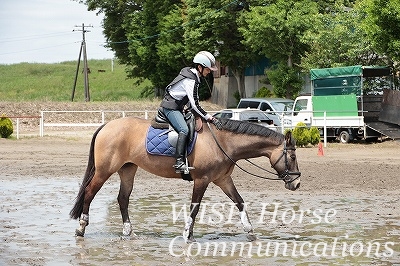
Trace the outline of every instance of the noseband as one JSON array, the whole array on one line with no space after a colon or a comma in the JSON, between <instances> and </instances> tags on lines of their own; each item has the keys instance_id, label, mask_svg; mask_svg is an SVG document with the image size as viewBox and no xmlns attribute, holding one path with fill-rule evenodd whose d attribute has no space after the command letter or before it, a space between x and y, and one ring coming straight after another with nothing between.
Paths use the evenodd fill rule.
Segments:
<instances>
[{"instance_id":1,"label":"noseband","mask_svg":"<svg viewBox=\"0 0 400 266\"><path fill-rule=\"evenodd\" d=\"M288 168L289 166L288 160L287 156L288 150L296 150L296 148L295 147L289 148L287 148L286 143L286 141L284 141L284 147L281 155L278 159L272 166L274 169L276 165L283 157L285 160L285 170L280 174L275 173L268 170L260 166L259 166L247 159L244 159L248 162L254 166L271 174L278 176L278 178L272 178L266 177L251 173L238 165L224 150L220 145L216 138L216 137L208 121L207 124L214 139L216 143L219 148L223 153L233 164L246 173L251 175L257 177L270 180L281 180L285 182L285 184L288 184L300 178L301 174L300 172L290 172ZM292 179L291 176L295 176Z\"/></svg>"}]
</instances>

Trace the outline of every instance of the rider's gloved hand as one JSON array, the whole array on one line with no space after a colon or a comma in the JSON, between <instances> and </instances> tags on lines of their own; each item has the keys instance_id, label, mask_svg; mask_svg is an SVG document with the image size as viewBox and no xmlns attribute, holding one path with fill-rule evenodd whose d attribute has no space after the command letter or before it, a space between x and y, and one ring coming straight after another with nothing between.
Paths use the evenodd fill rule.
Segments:
<instances>
[{"instance_id":1,"label":"rider's gloved hand","mask_svg":"<svg viewBox=\"0 0 400 266\"><path fill-rule=\"evenodd\" d=\"M209 121L215 125L215 126L218 130L222 130L223 128L222 124L217 118L213 117L209 120Z\"/></svg>"}]
</instances>

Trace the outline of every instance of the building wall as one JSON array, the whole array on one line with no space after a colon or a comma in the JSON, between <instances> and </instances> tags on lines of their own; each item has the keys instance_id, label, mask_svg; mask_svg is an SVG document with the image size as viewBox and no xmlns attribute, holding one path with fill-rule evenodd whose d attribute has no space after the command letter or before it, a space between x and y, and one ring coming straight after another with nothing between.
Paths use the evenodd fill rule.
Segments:
<instances>
[{"instance_id":1,"label":"building wall","mask_svg":"<svg viewBox=\"0 0 400 266\"><path fill-rule=\"evenodd\" d=\"M214 79L214 85L211 98L212 103L218 104L219 105L223 108L234 107L237 105L237 101L234 97L234 95L237 90L237 83L235 77L223 76Z\"/></svg>"},{"instance_id":2,"label":"building wall","mask_svg":"<svg viewBox=\"0 0 400 266\"><path fill-rule=\"evenodd\" d=\"M230 73L228 67L221 66L219 62L216 62L218 69L214 74L214 85L212 94L211 98L211 102L220 105L224 108L229 108L237 106L238 100L234 97L237 93L238 89L236 78ZM245 69L245 89L246 97L253 97L258 90L262 87L265 86L271 90L273 86L260 83L261 79L265 78L264 71L269 65L269 61L265 58L261 60L256 64Z\"/></svg>"},{"instance_id":3,"label":"building wall","mask_svg":"<svg viewBox=\"0 0 400 266\"><path fill-rule=\"evenodd\" d=\"M246 76L245 79L245 87L246 97L254 97L255 93L260 89L263 87L265 87L272 91L272 85L268 85L261 83L260 84L260 80L264 79L267 77L264 75L255 75L253 76Z\"/></svg>"}]
</instances>

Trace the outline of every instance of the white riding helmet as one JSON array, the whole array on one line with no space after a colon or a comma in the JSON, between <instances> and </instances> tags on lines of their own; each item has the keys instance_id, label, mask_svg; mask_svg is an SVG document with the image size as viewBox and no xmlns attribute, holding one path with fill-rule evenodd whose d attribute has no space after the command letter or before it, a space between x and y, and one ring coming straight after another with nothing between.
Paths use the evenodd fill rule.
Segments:
<instances>
[{"instance_id":1,"label":"white riding helmet","mask_svg":"<svg viewBox=\"0 0 400 266\"><path fill-rule=\"evenodd\" d=\"M206 51L199 51L195 56L193 60L193 63L199 64L212 70L213 71L217 71L218 69L216 66L215 62L215 58L210 52Z\"/></svg>"}]
</instances>

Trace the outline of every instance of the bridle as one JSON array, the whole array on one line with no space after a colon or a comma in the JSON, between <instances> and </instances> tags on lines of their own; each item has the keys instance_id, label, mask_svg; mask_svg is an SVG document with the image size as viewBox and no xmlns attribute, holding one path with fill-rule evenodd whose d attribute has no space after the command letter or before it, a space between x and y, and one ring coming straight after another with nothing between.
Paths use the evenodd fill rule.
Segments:
<instances>
[{"instance_id":1,"label":"bridle","mask_svg":"<svg viewBox=\"0 0 400 266\"><path fill-rule=\"evenodd\" d=\"M300 172L293 172L289 171L288 166L289 168L288 155L288 150L297 150L295 149L297 148L293 147L288 148L286 145L286 141L284 141L284 147L282 153L278 159L271 167L275 167L278 162L283 158L284 158L285 162L285 169L281 174L275 173L264 168L252 162L248 159L244 159L248 162L254 166L260 169L269 173L277 176L277 178L273 178L261 176L256 174L254 174L244 169L240 166L228 155L219 143L208 121L207 120L207 124L214 139L218 147L223 153L233 164L246 173L251 175L257 177L269 180L281 180L285 182L285 184L288 184L300 178L301 174ZM294 176L293 178L291 177Z\"/></svg>"},{"instance_id":2,"label":"bridle","mask_svg":"<svg viewBox=\"0 0 400 266\"><path fill-rule=\"evenodd\" d=\"M286 141L284 141L284 147L281 155L278 159L272 166L274 169L275 167L275 166L284 156L285 164L285 170L280 174L279 175L277 174L279 178L285 182L285 184L291 183L299 178L300 178L301 174L300 172L293 172L289 171L288 166L288 150L292 150L294 151L297 149L294 147L287 148L286 143ZM291 176L294 176L292 179Z\"/></svg>"}]
</instances>

